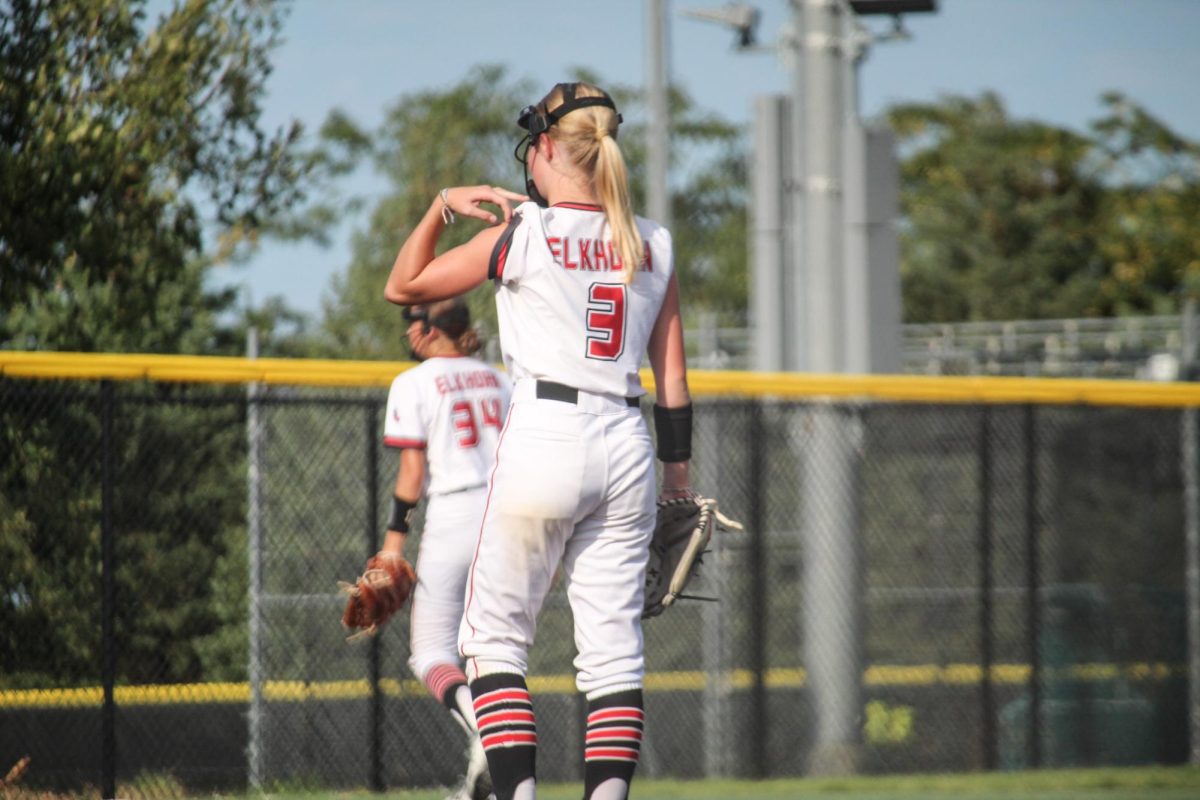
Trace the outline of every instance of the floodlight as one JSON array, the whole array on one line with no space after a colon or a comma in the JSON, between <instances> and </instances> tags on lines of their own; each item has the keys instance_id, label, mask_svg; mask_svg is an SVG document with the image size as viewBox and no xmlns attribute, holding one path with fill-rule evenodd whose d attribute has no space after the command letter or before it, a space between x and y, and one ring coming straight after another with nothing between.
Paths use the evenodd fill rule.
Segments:
<instances>
[{"instance_id":1,"label":"floodlight","mask_svg":"<svg viewBox=\"0 0 1200 800\"><path fill-rule=\"evenodd\" d=\"M936 12L936 0L849 0L850 7L858 16L879 15L895 15L909 13Z\"/></svg>"},{"instance_id":2,"label":"floodlight","mask_svg":"<svg viewBox=\"0 0 1200 800\"><path fill-rule=\"evenodd\" d=\"M743 3L729 3L719 9L685 9L680 12L685 16L705 21L715 22L734 29L738 36L737 46L743 49L753 47L756 42L756 28L760 19L760 13L757 8Z\"/></svg>"}]
</instances>

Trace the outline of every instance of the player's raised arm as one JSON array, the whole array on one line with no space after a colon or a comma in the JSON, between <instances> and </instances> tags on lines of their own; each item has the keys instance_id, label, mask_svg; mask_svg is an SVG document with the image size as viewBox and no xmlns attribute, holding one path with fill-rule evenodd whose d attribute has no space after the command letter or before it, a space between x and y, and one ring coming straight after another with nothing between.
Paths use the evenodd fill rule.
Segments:
<instances>
[{"instance_id":1,"label":"player's raised arm","mask_svg":"<svg viewBox=\"0 0 1200 800\"><path fill-rule=\"evenodd\" d=\"M385 287L384 296L390 302L402 305L437 301L459 295L477 286L486 279L488 258L503 229L495 224L502 218L506 222L512 218L512 203L524 200L524 196L499 187L483 186L446 188L436 197L400 249ZM479 219L493 226L481 232L465 244L437 256L436 246L446 225L451 224L458 215ZM485 203L497 206L500 216L483 207Z\"/></svg>"}]
</instances>

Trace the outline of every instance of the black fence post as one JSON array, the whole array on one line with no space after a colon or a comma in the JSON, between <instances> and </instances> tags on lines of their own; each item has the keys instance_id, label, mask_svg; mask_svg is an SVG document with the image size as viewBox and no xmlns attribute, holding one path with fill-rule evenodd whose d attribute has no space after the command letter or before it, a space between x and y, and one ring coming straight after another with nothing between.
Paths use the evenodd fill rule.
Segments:
<instances>
[{"instance_id":1,"label":"black fence post","mask_svg":"<svg viewBox=\"0 0 1200 800\"><path fill-rule=\"evenodd\" d=\"M983 405L980 423L979 474L979 493L980 607L980 624L981 696L981 750L984 770L995 770L997 765L994 695L992 677L994 634L993 621L993 539L991 513L992 487L991 458L991 406Z\"/></svg>"},{"instance_id":2,"label":"black fence post","mask_svg":"<svg viewBox=\"0 0 1200 800\"><path fill-rule=\"evenodd\" d=\"M1041 661L1039 643L1041 622L1040 595L1040 566L1038 532L1038 496L1035 405L1031 404L1025 406L1024 420L1026 496L1025 534L1027 603L1027 643L1030 667L1030 692L1028 741L1029 767L1040 768L1042 761L1041 723L1042 719L1041 684Z\"/></svg>"},{"instance_id":3,"label":"black fence post","mask_svg":"<svg viewBox=\"0 0 1200 800\"><path fill-rule=\"evenodd\" d=\"M101 726L102 798L112 800L116 795L116 761L117 753L115 723L115 704L114 691L116 664L116 650L114 638L115 594L115 565L113 515L114 464L115 460L113 436L114 408L114 388L112 380L103 380L100 385L101 449L101 546L102 586L101 613L103 700Z\"/></svg>"},{"instance_id":4,"label":"black fence post","mask_svg":"<svg viewBox=\"0 0 1200 800\"><path fill-rule=\"evenodd\" d=\"M766 777L769 739L765 679L767 630L766 577L764 573L765 501L764 438L761 400L752 400L750 404L749 514L748 522L750 527L749 548L747 552L750 594L748 629L749 633L749 666L752 673L750 731L751 775L756 778Z\"/></svg>"},{"instance_id":5,"label":"black fence post","mask_svg":"<svg viewBox=\"0 0 1200 800\"><path fill-rule=\"evenodd\" d=\"M381 677L381 637L375 635L370 641L369 664L370 697L369 706L369 735L370 767L369 784L373 792L383 792L382 755L383 709L380 681ZM375 403L369 401L365 407L366 465L365 478L367 490L367 505L365 514L367 554L368 559L375 554L379 546L377 513L378 505L378 440L377 421L379 414Z\"/></svg>"}]
</instances>

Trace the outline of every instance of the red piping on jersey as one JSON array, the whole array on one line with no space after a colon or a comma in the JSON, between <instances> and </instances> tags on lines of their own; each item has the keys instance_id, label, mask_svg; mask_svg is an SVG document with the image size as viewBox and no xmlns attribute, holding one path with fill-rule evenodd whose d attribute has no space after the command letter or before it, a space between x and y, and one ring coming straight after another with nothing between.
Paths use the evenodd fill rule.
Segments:
<instances>
[{"instance_id":1,"label":"red piping on jersey","mask_svg":"<svg viewBox=\"0 0 1200 800\"><path fill-rule=\"evenodd\" d=\"M521 214L514 213L511 219L497 241L489 258L488 267L488 278L492 280L502 280L504 267L514 234L521 221Z\"/></svg>"},{"instance_id":2,"label":"red piping on jersey","mask_svg":"<svg viewBox=\"0 0 1200 800\"><path fill-rule=\"evenodd\" d=\"M385 446L398 449L410 449L425 450L427 445L426 441L422 440L408 439L404 439L396 437L387 437L385 436L383 440Z\"/></svg>"},{"instance_id":3,"label":"red piping on jersey","mask_svg":"<svg viewBox=\"0 0 1200 800\"><path fill-rule=\"evenodd\" d=\"M477 633L476 628L469 622L469 612L473 598L475 571L479 556L482 538L490 505L494 482L494 477L499 461L499 451L505 434L512 420L514 405L510 402L504 427L501 431L497 441L496 450L492 472L488 482L488 490L483 517L481 521L475 551L471 563L468 580L468 592L463 614L464 620L471 629L472 637ZM477 676L477 658L472 658ZM459 648L459 653L465 658L461 642Z\"/></svg>"},{"instance_id":4,"label":"red piping on jersey","mask_svg":"<svg viewBox=\"0 0 1200 800\"><path fill-rule=\"evenodd\" d=\"M495 278L500 281L503 277L503 273L507 258L508 250L512 240L506 240L503 245L503 247L498 256L496 265Z\"/></svg>"},{"instance_id":5,"label":"red piping on jersey","mask_svg":"<svg viewBox=\"0 0 1200 800\"><path fill-rule=\"evenodd\" d=\"M588 211L602 212L603 208L599 204L594 204L571 202L561 202L553 205L554 208L563 208Z\"/></svg>"}]
</instances>

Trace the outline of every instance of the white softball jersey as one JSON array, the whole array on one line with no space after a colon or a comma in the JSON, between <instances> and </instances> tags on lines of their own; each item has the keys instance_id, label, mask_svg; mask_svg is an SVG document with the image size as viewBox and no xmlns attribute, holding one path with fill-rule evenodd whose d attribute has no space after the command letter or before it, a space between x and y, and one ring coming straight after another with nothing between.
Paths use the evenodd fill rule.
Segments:
<instances>
[{"instance_id":1,"label":"white softball jersey","mask_svg":"<svg viewBox=\"0 0 1200 800\"><path fill-rule=\"evenodd\" d=\"M384 432L384 445L395 448L425 449L428 463L426 496L435 496L486 486L512 388L508 378L493 367L471 357L434 357L397 376L390 388Z\"/></svg>"},{"instance_id":2,"label":"white softball jersey","mask_svg":"<svg viewBox=\"0 0 1200 800\"><path fill-rule=\"evenodd\" d=\"M399 375L391 384L383 442L393 448L419 448L426 452L426 512L415 569L420 578L412 596L410 668L428 685L431 671L459 662L457 643L467 578L487 500L486 486L494 464L500 429L507 414L511 388L508 378L496 369L471 357L434 357Z\"/></svg>"},{"instance_id":3,"label":"white softball jersey","mask_svg":"<svg viewBox=\"0 0 1200 800\"><path fill-rule=\"evenodd\" d=\"M638 373L674 267L670 232L660 225L637 216L636 223L645 244L646 259L630 285L624 284L620 256L615 252L605 214L599 206L572 203L543 208L529 201L520 205L495 249L488 274L497 284L497 306L501 347L509 375L515 380L528 377L543 378L595 393L632 397L644 394Z\"/></svg>"},{"instance_id":4,"label":"white softball jersey","mask_svg":"<svg viewBox=\"0 0 1200 800\"><path fill-rule=\"evenodd\" d=\"M497 672L526 673L539 611L559 569L564 577L575 628L577 687L590 698L640 686L645 672L640 620L647 555L655 517L654 448L636 398L645 393L638 374L674 268L669 234L662 226L640 218L636 221L646 244L646 258L630 285L625 283L604 213L594 205L560 204L547 208L524 202L493 250L488 272L495 282L501 345L514 386L511 409L500 442L483 523L469 579L459 644L469 678Z\"/></svg>"}]
</instances>

